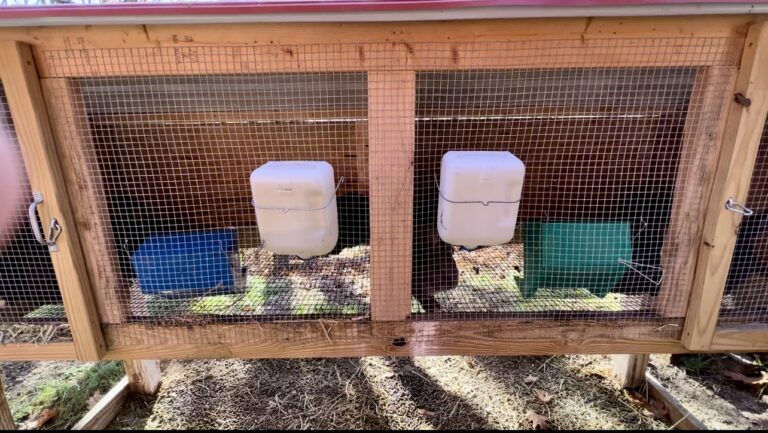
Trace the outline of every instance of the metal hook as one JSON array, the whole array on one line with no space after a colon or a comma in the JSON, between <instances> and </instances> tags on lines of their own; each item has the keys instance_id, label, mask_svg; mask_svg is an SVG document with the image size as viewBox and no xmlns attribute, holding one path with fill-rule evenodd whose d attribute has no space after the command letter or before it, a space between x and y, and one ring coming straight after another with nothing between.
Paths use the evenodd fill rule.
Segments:
<instances>
[{"instance_id":1,"label":"metal hook","mask_svg":"<svg viewBox=\"0 0 768 433\"><path fill-rule=\"evenodd\" d=\"M725 203L725 207L727 210L741 214L746 217L753 215L753 210L747 207L741 203L736 201L733 197L729 197Z\"/></svg>"},{"instance_id":2,"label":"metal hook","mask_svg":"<svg viewBox=\"0 0 768 433\"><path fill-rule=\"evenodd\" d=\"M622 258L617 259L617 262L627 267L655 285L658 286L662 283L664 276L664 271L662 268L650 265L642 264L628 261ZM658 281L653 279L637 268L642 267L656 270L661 271L661 275Z\"/></svg>"},{"instance_id":3,"label":"metal hook","mask_svg":"<svg viewBox=\"0 0 768 433\"><path fill-rule=\"evenodd\" d=\"M279 210L285 213L292 211L302 211L307 212L318 211L328 208L335 199L339 189L341 185L345 181L345 177L341 176L338 182L334 191L334 194L326 204L320 207L316 208L286 208L282 207L260 206L256 205L254 201L251 202L255 209L266 210Z\"/></svg>"},{"instance_id":4,"label":"metal hook","mask_svg":"<svg viewBox=\"0 0 768 433\"><path fill-rule=\"evenodd\" d=\"M36 209L38 205L44 202L42 193L37 192L33 192L33 201L28 208L28 214L30 225L36 241L42 245L47 246L50 252L54 252L59 251L55 241L60 235L62 231L62 227L55 218L51 219L48 239L44 238L37 220Z\"/></svg>"},{"instance_id":5,"label":"metal hook","mask_svg":"<svg viewBox=\"0 0 768 433\"><path fill-rule=\"evenodd\" d=\"M450 203L455 204L481 204L484 206L488 206L491 204L513 204L521 202L521 198L513 201L457 201L451 200L445 197L442 192L440 188L439 182L437 178L437 174L434 174L434 181L440 197L444 200Z\"/></svg>"}]
</instances>

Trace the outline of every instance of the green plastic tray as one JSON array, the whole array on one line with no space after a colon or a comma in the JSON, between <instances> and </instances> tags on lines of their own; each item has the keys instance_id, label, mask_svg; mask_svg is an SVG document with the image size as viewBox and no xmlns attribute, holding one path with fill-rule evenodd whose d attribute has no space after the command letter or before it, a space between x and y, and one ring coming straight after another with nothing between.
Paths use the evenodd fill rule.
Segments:
<instances>
[{"instance_id":1,"label":"green plastic tray","mask_svg":"<svg viewBox=\"0 0 768 433\"><path fill-rule=\"evenodd\" d=\"M532 297L539 288L585 288L598 297L604 297L611 291L623 276L627 269L619 260L632 261L632 245L630 224L626 222L529 222L522 225L524 245L525 265L525 276L518 282L524 297Z\"/></svg>"}]
</instances>

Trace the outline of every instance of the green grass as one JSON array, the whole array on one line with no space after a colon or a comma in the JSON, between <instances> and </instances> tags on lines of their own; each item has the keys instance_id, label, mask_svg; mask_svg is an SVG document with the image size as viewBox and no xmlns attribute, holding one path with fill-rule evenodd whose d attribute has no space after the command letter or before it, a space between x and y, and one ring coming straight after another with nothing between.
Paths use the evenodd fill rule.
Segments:
<instances>
[{"instance_id":1,"label":"green grass","mask_svg":"<svg viewBox=\"0 0 768 433\"><path fill-rule=\"evenodd\" d=\"M32 385L33 392L26 393L11 401L11 407L15 421L20 422L34 418L46 408L51 408L57 410L58 414L45 428L61 429L73 426L88 410L87 399L97 391L105 393L123 377L124 371L121 361L108 361L95 363L78 364L64 370L54 379L47 378L44 382Z\"/></svg>"}]
</instances>

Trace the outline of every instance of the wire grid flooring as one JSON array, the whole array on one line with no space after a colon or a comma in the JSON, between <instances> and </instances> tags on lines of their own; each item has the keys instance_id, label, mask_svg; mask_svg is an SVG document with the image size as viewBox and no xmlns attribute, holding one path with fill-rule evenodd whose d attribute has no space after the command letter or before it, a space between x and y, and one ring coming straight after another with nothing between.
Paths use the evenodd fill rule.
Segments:
<instances>
[{"instance_id":1,"label":"wire grid flooring","mask_svg":"<svg viewBox=\"0 0 768 433\"><path fill-rule=\"evenodd\" d=\"M208 47L113 49L43 52L50 75L85 76L103 72L111 76L65 80L81 94L78 98L63 90L54 93L54 105L73 105L76 118L65 134L89 139L83 163L86 174L102 186L94 194L95 212L109 216L111 231L102 245L104 266L116 256L119 270L110 283L119 288L119 299L106 306L120 322L174 325L317 319L356 320L370 316L370 221L369 209L367 87L365 72L300 72L296 61L268 55L276 51L314 54L340 71L356 69L348 63L362 51L378 71L387 70L388 44L337 44L294 47ZM734 80L741 40L725 38L593 39L591 55L600 56L600 67L575 67L570 41L481 42L472 45L483 67L461 71L426 70L416 73L412 278L412 319L481 319L592 320L634 319L677 329L682 317L659 318L655 311L660 279L684 281L685 275L663 275L662 246L671 218L679 218L681 203L672 202L676 183L705 162L706 150L682 153L685 135L716 128L723 114L725 95ZM469 251L443 243L437 233L437 186L441 156L448 150L511 151L527 165L515 236L508 244ZM261 248L248 179L250 172L269 160L326 160L334 167L341 241L331 254L306 260L273 254ZM166 293L146 291L136 273L135 254L150 238L213 234L233 239L232 245L205 257L175 259L196 269L195 290L180 286L181 275L168 275ZM709 64L709 91L724 100L691 98L703 90L700 67L665 66L672 45L677 58ZM440 63L450 44L421 44L419 54L425 64ZM569 240L533 270L527 264L528 258L564 238ZM639 54L650 67L627 67L624 55ZM156 70L171 68L177 75L150 75ZM399 98L399 83L391 83L393 98ZM666 252L673 258L685 253L672 247ZM223 273L225 282L202 281ZM251 63L234 63L234 52ZM392 135L407 134L394 124ZM88 57L87 67L72 56Z\"/></svg>"},{"instance_id":2,"label":"wire grid flooring","mask_svg":"<svg viewBox=\"0 0 768 433\"><path fill-rule=\"evenodd\" d=\"M66 319L56 278L47 247L38 244L31 231L27 214L28 201L33 200L28 177L24 175L19 180L23 199L15 213L11 224L0 236L0 344L13 342L26 343L46 343L51 341L71 338L65 323ZM24 173L23 164L4 90L0 87L0 135L12 145L14 161Z\"/></svg>"},{"instance_id":3,"label":"wire grid flooring","mask_svg":"<svg viewBox=\"0 0 768 433\"><path fill-rule=\"evenodd\" d=\"M750 216L745 216L740 226L722 302L720 314L720 322L768 323L768 126L763 131L756 161L745 205L755 212Z\"/></svg>"}]
</instances>

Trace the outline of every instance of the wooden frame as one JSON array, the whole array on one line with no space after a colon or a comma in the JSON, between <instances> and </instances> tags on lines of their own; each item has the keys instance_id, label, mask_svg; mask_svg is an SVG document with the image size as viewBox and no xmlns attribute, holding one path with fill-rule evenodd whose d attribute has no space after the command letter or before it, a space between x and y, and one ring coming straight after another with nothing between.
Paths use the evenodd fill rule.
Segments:
<instances>
[{"instance_id":1,"label":"wooden frame","mask_svg":"<svg viewBox=\"0 0 768 433\"><path fill-rule=\"evenodd\" d=\"M724 185L734 183L732 162L755 150L753 130L766 103L755 91L764 91L762 64L763 16L704 17L526 19L412 23L278 24L116 26L0 29L1 77L14 83L11 108L20 123L20 137L35 190L41 190L47 199L41 211L75 230L64 231L61 251L53 255L75 341L79 359L139 359L207 357L276 357L469 354L504 355L573 353L676 353L701 350L768 350L767 328L719 327L707 315L717 310L712 302L721 274L710 276L708 269L730 253L717 238L717 254L709 253L714 237L733 225L733 215L723 216L720 202L724 193L745 197L745 190L727 191ZM500 62L472 47L480 41L492 49L508 49L507 41L523 47L530 40L560 41L564 60L560 67L595 66L620 62L626 66L687 66L699 68L692 104L726 103L718 66L736 63L741 50L723 50L703 60L685 54L679 42L627 52L622 45L600 44L608 38L687 38L691 36L748 40L736 86L755 101L748 111L732 105L728 117L702 120L695 114L687 119L683 155L704 155L699 164L678 179L673 208L679 210L665 240L665 251L688 251L692 254L666 254L663 265L681 276L662 286L659 316L673 318L687 316L685 345L674 335L661 332L646 322L585 322L467 321L461 322L405 321L410 314L412 213L397 209L411 209L413 191L415 76L417 70L540 67L537 57ZM366 129L369 148L369 183L372 196L398 203L371 200L371 237L376 258L372 262L371 322L308 322L269 324L233 325L229 328L265 338L231 339L216 326L195 328L196 336L205 336L210 344L182 344L192 338L159 341L182 330L164 327L161 334L144 325L122 325L125 307L121 305L116 265L100 266L93 260L110 247L109 217L88 218L96 208L95 194L102 187L98 174L82 170L90 140L82 120L79 88L67 77L160 74L194 74L283 71L299 72L332 70L367 71L369 98ZM337 52L317 54L304 46L321 43L339 45ZM109 63L90 50L124 48ZM275 338L281 330L305 332L299 340ZM52 134L38 83L40 76L54 130ZM143 61L148 48L158 49L161 60ZM68 109L53 110L53 95L64 100ZM63 345L50 349L51 356L70 356ZM697 198L702 187L713 192L709 201ZM130 59L131 69L114 67L122 59ZM703 122L714 127L704 131L695 127ZM394 338L403 338L406 345L395 344ZM98 316L106 327L102 336ZM66 66L55 62L66 57Z\"/></svg>"},{"instance_id":2,"label":"wooden frame","mask_svg":"<svg viewBox=\"0 0 768 433\"><path fill-rule=\"evenodd\" d=\"M695 278L690 300L682 341L686 347L693 350L707 350L711 348L718 320L721 303L741 220L741 215L727 210L725 204L729 197L743 203L746 199L761 137L768 113L768 25L760 22L749 29L734 93L741 93L751 99L751 105L743 106L735 101L731 102L713 189L709 202L698 258Z\"/></svg>"}]
</instances>

